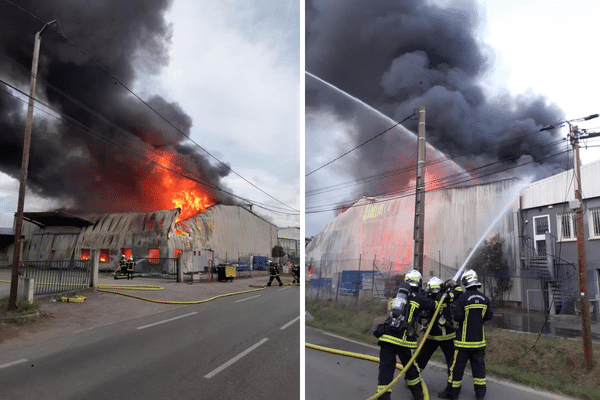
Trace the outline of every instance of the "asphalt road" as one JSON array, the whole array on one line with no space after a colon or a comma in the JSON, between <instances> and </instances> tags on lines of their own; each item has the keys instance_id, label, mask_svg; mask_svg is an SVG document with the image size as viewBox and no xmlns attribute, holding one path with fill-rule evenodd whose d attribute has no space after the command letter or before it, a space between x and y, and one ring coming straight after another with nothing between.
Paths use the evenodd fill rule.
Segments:
<instances>
[{"instance_id":1,"label":"asphalt road","mask_svg":"<svg viewBox=\"0 0 600 400\"><path fill-rule=\"evenodd\" d=\"M305 400L330 399L365 400L376 393L377 385L378 363L333 354L312 349L306 347L305 354ZM504 400L508 399L531 400L569 400L569 397L549 393L536 389L499 380L492 377L487 377L488 392L485 400ZM305 331L305 342L336 349L379 357L379 347L350 340L306 326ZM437 399L437 393L443 390L446 384L446 367L440 363L430 362L422 373L430 395L430 399ZM392 399L412 399L410 392L405 385L402 378L392 390ZM463 400L475 398L471 377L466 372L460 397Z\"/></svg>"},{"instance_id":2,"label":"asphalt road","mask_svg":"<svg viewBox=\"0 0 600 400\"><path fill-rule=\"evenodd\" d=\"M0 399L198 399L300 399L300 344L299 287L285 286L239 296L227 297L196 305L192 305L52 339L0 353Z\"/></svg>"}]
</instances>

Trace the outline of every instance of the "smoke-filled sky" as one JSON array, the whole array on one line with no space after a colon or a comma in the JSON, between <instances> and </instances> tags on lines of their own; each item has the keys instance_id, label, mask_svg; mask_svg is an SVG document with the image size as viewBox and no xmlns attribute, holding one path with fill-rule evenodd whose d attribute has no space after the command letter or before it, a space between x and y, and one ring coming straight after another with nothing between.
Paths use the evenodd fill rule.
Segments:
<instances>
[{"instance_id":1,"label":"smoke-filled sky","mask_svg":"<svg viewBox=\"0 0 600 400\"><path fill-rule=\"evenodd\" d=\"M190 0L106 1L98 2L26 0L17 2L23 11L10 2L2 0L0 4L0 80L28 93L34 35L47 21L59 20L58 30L100 65L100 68L50 26L42 36L36 97L52 108L35 111L25 211L48 211L59 208L90 212L151 211L155 208L174 208L159 201L164 191L161 179L151 172L157 169L148 159L164 164L166 155L173 154L169 167L208 184L199 185L213 202L246 202L235 197L239 196L269 208L286 209L283 205L252 186L248 181L283 203L299 210L300 78L300 6L298 0L198 2ZM0 84L0 226L11 226L16 208L27 99L15 89ZM254 210L281 226L299 226L300 216L274 214L255 205ZM148 104L142 103L128 88Z\"/></svg>"},{"instance_id":2,"label":"smoke-filled sky","mask_svg":"<svg viewBox=\"0 0 600 400\"><path fill-rule=\"evenodd\" d=\"M350 204L360 197L397 193L414 178L416 145L411 135L397 127L316 172L311 172L403 120L419 106L426 106L426 141L450 159L429 168L429 181L465 170L477 169L484 179L494 180L515 176L540 179L572 167L572 156L565 141L566 127L538 132L547 125L600 112L600 103L594 97L600 87L592 69L597 55L593 17L599 15L598 2L582 1L567 6L558 1L522 1L384 0L370 3L368 7L358 0L329 1L306 0L306 71L378 110L372 110L310 75L306 75L305 166L306 180L306 236L317 234L335 215L331 208ZM582 152L583 163L600 158L597 151ZM411 131L417 132L417 121L413 117L402 125ZM577 124L582 128L600 127L600 119ZM428 150L428 163L440 156ZM499 173L480 173L493 169Z\"/></svg>"}]
</instances>

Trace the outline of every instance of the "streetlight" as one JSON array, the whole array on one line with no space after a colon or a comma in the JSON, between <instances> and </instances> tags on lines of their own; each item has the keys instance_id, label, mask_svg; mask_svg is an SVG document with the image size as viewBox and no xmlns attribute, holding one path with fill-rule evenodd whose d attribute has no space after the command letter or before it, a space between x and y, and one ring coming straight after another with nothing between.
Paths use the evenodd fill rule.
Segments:
<instances>
[{"instance_id":1,"label":"streetlight","mask_svg":"<svg viewBox=\"0 0 600 400\"><path fill-rule=\"evenodd\" d=\"M18 272L20 260L24 202L30 149L35 90L37 77L38 62L41 36L46 28L50 25L54 24L58 25L58 21L54 20L45 24L42 28L35 36L33 58L31 71L31 75L28 110L22 157L21 174L18 203L15 225L15 237L13 259L10 294L8 306L8 310L13 310L16 308L18 277Z\"/></svg>"}]
</instances>

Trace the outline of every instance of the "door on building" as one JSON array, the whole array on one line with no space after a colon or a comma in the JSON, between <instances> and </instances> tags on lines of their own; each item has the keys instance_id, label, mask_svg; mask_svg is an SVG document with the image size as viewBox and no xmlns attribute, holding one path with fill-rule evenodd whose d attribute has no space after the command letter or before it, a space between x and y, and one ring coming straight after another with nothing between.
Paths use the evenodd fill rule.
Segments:
<instances>
[{"instance_id":1,"label":"door on building","mask_svg":"<svg viewBox=\"0 0 600 400\"><path fill-rule=\"evenodd\" d=\"M550 219L549 215L545 215L541 216L533 217L534 241L534 245L537 257L542 257L546 256L547 251L546 247L545 234L550 232Z\"/></svg>"},{"instance_id":2,"label":"door on building","mask_svg":"<svg viewBox=\"0 0 600 400\"><path fill-rule=\"evenodd\" d=\"M203 271L210 266L210 260L212 260L212 250L203 249L201 250L193 250L193 258L192 263L194 272Z\"/></svg>"}]
</instances>

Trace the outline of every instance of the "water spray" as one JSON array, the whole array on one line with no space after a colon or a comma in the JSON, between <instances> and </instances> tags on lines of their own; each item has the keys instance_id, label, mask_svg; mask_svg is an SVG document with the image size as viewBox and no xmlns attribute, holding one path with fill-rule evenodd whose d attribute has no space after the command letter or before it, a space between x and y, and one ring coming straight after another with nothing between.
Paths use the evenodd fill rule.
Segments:
<instances>
[{"instance_id":1,"label":"water spray","mask_svg":"<svg viewBox=\"0 0 600 400\"><path fill-rule=\"evenodd\" d=\"M457 282L466 266L469 261L480 245L499 221L518 198L522 189L528 185L531 181L531 178L527 178L529 179L523 180L513 188L512 195L508 200L505 207L499 213L479 239L455 275L453 279L456 283Z\"/></svg>"}]
</instances>

